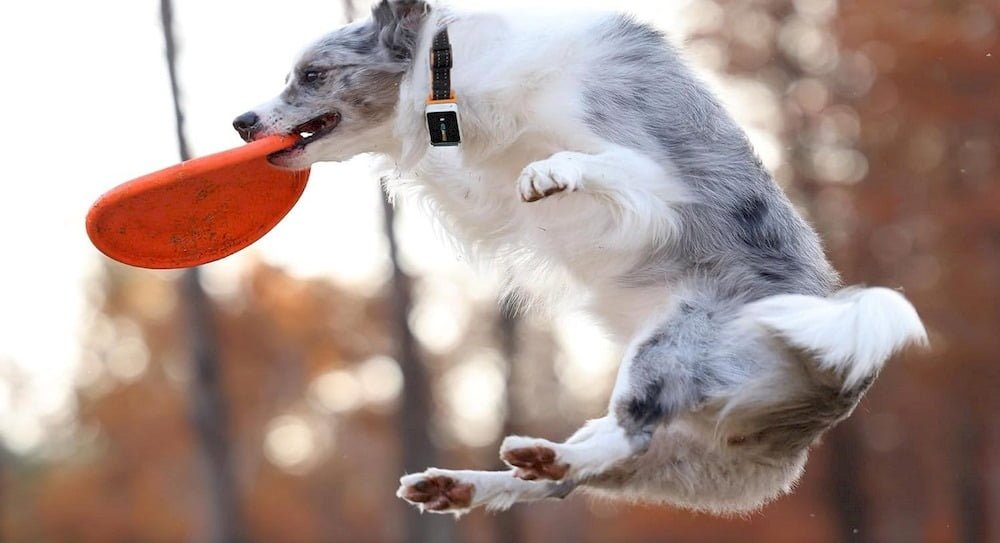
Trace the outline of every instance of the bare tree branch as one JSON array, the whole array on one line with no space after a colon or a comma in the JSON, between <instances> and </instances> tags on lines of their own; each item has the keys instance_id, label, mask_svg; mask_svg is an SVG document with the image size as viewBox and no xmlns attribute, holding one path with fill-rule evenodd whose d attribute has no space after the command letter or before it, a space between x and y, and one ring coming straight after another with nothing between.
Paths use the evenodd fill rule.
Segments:
<instances>
[{"instance_id":1,"label":"bare tree branch","mask_svg":"<svg viewBox=\"0 0 1000 543\"><path fill-rule=\"evenodd\" d=\"M185 305L184 319L190 344L192 371L190 394L190 414L195 431L199 456L204 470L208 500L208 541L222 543L235 543L247 541L243 528L231 466L228 443L227 409L221 390L218 368L219 364L218 348L213 325L211 303L201 286L199 270L193 267L184 272L181 292ZM184 130L184 117L180 100L180 92L177 74L177 48L173 28L173 8L171 0L161 0L161 14L167 64L174 108L178 148L181 160L189 160L190 154Z\"/></svg>"}]
</instances>

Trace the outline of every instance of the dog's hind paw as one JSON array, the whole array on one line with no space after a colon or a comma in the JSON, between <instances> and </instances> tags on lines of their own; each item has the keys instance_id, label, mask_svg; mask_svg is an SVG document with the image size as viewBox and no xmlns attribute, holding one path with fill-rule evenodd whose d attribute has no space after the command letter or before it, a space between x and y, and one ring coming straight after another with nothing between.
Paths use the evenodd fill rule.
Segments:
<instances>
[{"instance_id":1,"label":"dog's hind paw","mask_svg":"<svg viewBox=\"0 0 1000 543\"><path fill-rule=\"evenodd\" d=\"M567 464L559 461L558 455L554 447L546 440L526 438L517 436L511 436L505 439L501 447L500 456L503 461L515 469L514 476L526 480L562 480L571 467Z\"/></svg>"},{"instance_id":2,"label":"dog's hind paw","mask_svg":"<svg viewBox=\"0 0 1000 543\"><path fill-rule=\"evenodd\" d=\"M451 475L448 471L431 468L422 473L406 475L400 479L400 486L395 495L420 508L421 512L448 513L461 514L467 511L471 507L475 489L474 485L470 483L463 483Z\"/></svg>"},{"instance_id":3,"label":"dog's hind paw","mask_svg":"<svg viewBox=\"0 0 1000 543\"><path fill-rule=\"evenodd\" d=\"M571 152L561 152L547 159L530 163L522 172L518 180L518 189L521 199L526 202L534 202L563 191L574 191L578 189L582 181L582 172Z\"/></svg>"}]
</instances>

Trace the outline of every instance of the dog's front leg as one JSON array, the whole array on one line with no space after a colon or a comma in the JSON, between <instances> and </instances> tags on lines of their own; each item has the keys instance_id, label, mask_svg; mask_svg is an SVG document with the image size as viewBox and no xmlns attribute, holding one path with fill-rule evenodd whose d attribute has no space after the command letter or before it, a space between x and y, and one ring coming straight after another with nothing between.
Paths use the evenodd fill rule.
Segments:
<instances>
[{"instance_id":1,"label":"dog's front leg","mask_svg":"<svg viewBox=\"0 0 1000 543\"><path fill-rule=\"evenodd\" d=\"M517 181L517 189L521 199L526 202L534 202L558 193L582 191L589 193L633 200L638 193L653 192L642 196L651 196L658 200L678 200L680 195L679 185L663 182L670 177L662 165L643 154L633 150L617 146L609 146L606 150L593 154L569 151L558 152L546 159L530 163L523 170Z\"/></svg>"}]
</instances>

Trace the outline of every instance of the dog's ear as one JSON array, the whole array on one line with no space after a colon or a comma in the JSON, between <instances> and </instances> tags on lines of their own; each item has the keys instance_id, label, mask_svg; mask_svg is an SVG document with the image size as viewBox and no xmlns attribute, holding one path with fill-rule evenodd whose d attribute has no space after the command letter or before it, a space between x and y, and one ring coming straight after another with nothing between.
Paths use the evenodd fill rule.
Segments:
<instances>
[{"instance_id":1,"label":"dog's ear","mask_svg":"<svg viewBox=\"0 0 1000 543\"><path fill-rule=\"evenodd\" d=\"M431 9L429 4L423 0L381 0L372 9L372 16L376 26L379 43L390 53L394 60L404 61L413 58L418 39L419 30Z\"/></svg>"}]
</instances>

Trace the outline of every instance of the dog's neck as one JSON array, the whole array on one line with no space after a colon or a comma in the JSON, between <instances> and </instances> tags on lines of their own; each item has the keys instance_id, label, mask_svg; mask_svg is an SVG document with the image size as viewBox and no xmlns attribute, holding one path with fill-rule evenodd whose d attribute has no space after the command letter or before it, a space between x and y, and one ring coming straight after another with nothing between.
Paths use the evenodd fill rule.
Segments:
<instances>
[{"instance_id":1,"label":"dog's neck","mask_svg":"<svg viewBox=\"0 0 1000 543\"><path fill-rule=\"evenodd\" d=\"M425 109L429 96L433 96L432 76L430 68L434 38L439 32L455 22L456 18L446 8L438 8L433 10L423 23L423 27L419 34L420 38L409 68L402 78L399 88L400 93L392 126L393 145L389 146L392 150L387 153L399 171L408 172L420 162L431 148L428 142L425 122Z\"/></svg>"},{"instance_id":2,"label":"dog's neck","mask_svg":"<svg viewBox=\"0 0 1000 543\"><path fill-rule=\"evenodd\" d=\"M430 66L432 73L430 96L431 101L447 100L453 98L453 92L451 86L451 76L452 60L451 45L447 25L435 31L431 49L429 53L431 61Z\"/></svg>"},{"instance_id":3,"label":"dog's neck","mask_svg":"<svg viewBox=\"0 0 1000 543\"><path fill-rule=\"evenodd\" d=\"M455 167L460 163L466 167L478 164L495 156L497 152L509 147L513 138L507 122L497 127L497 119L510 119L517 114L509 108L510 97L503 86L483 77L492 70L491 65L498 60L497 53L484 45L508 37L493 15L454 12L446 9L437 9L428 16L420 33L420 40L410 68L400 83L400 93L392 128L394 137L399 146L400 154L391 156L400 171L407 175L427 159ZM425 113L428 95L432 87L430 65L430 56L435 35L447 26L455 61L451 73L451 87L458 99L462 142L459 147L435 148L429 145Z\"/></svg>"}]
</instances>

